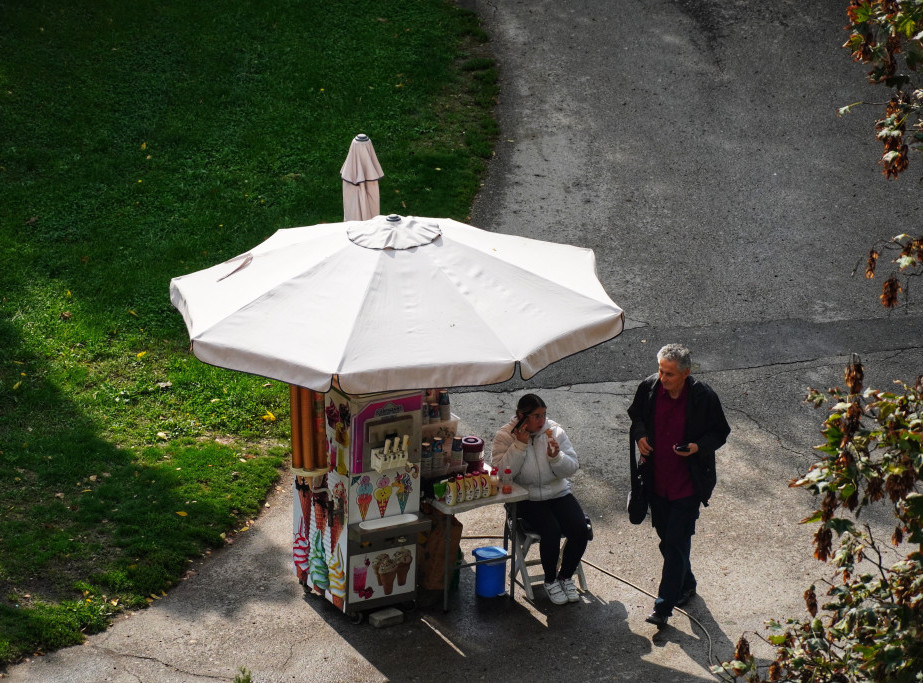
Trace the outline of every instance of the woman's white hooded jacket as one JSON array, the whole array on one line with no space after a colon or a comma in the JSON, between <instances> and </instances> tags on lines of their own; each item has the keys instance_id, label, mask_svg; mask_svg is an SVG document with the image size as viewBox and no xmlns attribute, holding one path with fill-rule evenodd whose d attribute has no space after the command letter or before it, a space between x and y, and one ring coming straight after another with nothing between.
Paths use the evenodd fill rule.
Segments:
<instances>
[{"instance_id":1,"label":"woman's white hooded jacket","mask_svg":"<svg viewBox=\"0 0 923 683\"><path fill-rule=\"evenodd\" d=\"M497 432L492 446L491 465L502 473L504 469L510 469L515 482L528 490L530 501L540 501L561 497L571 492L570 483L567 478L573 475L579 468L577 456L569 439L562 427L552 420L546 419L541 431L531 434L528 443L522 443L511 434L518 419L514 418ZM547 456L548 438L544 432L551 428L553 438L557 441L560 451L553 459Z\"/></svg>"}]
</instances>

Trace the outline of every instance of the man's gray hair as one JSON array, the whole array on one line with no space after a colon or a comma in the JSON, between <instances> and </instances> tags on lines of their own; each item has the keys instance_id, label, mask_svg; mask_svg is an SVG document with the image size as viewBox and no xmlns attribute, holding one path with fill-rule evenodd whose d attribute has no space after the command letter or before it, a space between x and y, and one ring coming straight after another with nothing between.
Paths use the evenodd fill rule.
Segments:
<instances>
[{"instance_id":1,"label":"man's gray hair","mask_svg":"<svg viewBox=\"0 0 923 683\"><path fill-rule=\"evenodd\" d=\"M688 348L680 344L667 344L660 349L657 354L658 361L666 360L677 363L677 367L681 372L692 368L691 354Z\"/></svg>"}]
</instances>

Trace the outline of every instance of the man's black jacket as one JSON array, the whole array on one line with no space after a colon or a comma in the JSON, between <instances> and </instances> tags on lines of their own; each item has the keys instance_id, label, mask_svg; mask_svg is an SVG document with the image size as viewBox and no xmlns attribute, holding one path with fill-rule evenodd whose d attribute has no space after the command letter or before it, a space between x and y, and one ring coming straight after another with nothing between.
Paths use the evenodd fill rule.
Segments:
<instances>
[{"instance_id":1,"label":"man's black jacket","mask_svg":"<svg viewBox=\"0 0 923 683\"><path fill-rule=\"evenodd\" d=\"M699 451L683 459L688 465L696 493L703 505L707 506L716 482L715 451L725 443L731 431L717 395L708 385L690 376L686 379L687 401L685 418L684 441L698 444ZM641 382L628 412L631 419L630 438L636 442L645 435L652 446L654 441L654 421L656 398L661 385L656 372ZM646 462L640 470L648 491L653 491L653 467Z\"/></svg>"}]
</instances>

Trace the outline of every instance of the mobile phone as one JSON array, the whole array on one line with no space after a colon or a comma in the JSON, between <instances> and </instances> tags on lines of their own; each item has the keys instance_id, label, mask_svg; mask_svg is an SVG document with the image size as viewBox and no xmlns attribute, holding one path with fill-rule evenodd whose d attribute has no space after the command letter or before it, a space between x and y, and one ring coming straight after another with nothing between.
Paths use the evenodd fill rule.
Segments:
<instances>
[{"instance_id":1,"label":"mobile phone","mask_svg":"<svg viewBox=\"0 0 923 683\"><path fill-rule=\"evenodd\" d=\"M519 420L515 426L512 431L518 431L521 427L526 421L528 419L529 415L525 415Z\"/></svg>"},{"instance_id":2,"label":"mobile phone","mask_svg":"<svg viewBox=\"0 0 923 683\"><path fill-rule=\"evenodd\" d=\"M690 447L688 443L681 443L683 444L679 444L674 447L676 451L681 452L688 452L690 451Z\"/></svg>"}]
</instances>

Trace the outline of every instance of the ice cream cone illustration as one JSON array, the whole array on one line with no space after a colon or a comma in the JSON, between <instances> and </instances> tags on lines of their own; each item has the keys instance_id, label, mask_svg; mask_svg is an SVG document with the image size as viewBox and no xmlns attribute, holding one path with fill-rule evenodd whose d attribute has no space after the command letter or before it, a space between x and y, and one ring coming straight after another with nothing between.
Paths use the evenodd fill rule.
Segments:
<instances>
[{"instance_id":1,"label":"ice cream cone illustration","mask_svg":"<svg viewBox=\"0 0 923 683\"><path fill-rule=\"evenodd\" d=\"M407 502L413 490L411 477L409 473L404 473L399 480L395 481L398 487L397 496L401 513L404 513Z\"/></svg>"},{"instance_id":2,"label":"ice cream cone illustration","mask_svg":"<svg viewBox=\"0 0 923 683\"><path fill-rule=\"evenodd\" d=\"M318 484L311 492L314 528L322 532L326 528L328 512L329 508L328 503L329 498L327 488L327 478L325 476L316 480Z\"/></svg>"},{"instance_id":3,"label":"ice cream cone illustration","mask_svg":"<svg viewBox=\"0 0 923 683\"><path fill-rule=\"evenodd\" d=\"M347 499L345 487L343 483L338 481L334 486L332 497L332 504L333 508L330 517L330 538L331 552L336 545L344 527Z\"/></svg>"},{"instance_id":4,"label":"ice cream cone illustration","mask_svg":"<svg viewBox=\"0 0 923 683\"><path fill-rule=\"evenodd\" d=\"M311 509L311 490L309 486L309 479L301 476L295 476L295 488L297 493L298 503L301 507L302 514L305 521L305 534L308 535L310 527Z\"/></svg>"},{"instance_id":5,"label":"ice cream cone illustration","mask_svg":"<svg viewBox=\"0 0 923 683\"><path fill-rule=\"evenodd\" d=\"M337 547L334 552L332 550L333 558L328 567L329 588L333 599L333 603L337 608L342 609L344 604L346 593L346 575L342 552L341 548Z\"/></svg>"},{"instance_id":6,"label":"ice cream cone illustration","mask_svg":"<svg viewBox=\"0 0 923 683\"><path fill-rule=\"evenodd\" d=\"M309 544L304 532L306 520L303 516L299 528L294 538L293 545L293 560L297 576L300 582L304 583L306 578L307 569L309 565Z\"/></svg>"},{"instance_id":7,"label":"ice cream cone illustration","mask_svg":"<svg viewBox=\"0 0 923 683\"><path fill-rule=\"evenodd\" d=\"M390 595L393 591L394 580L397 573L397 566L388 554L382 553L376 557L372 564L374 569L379 583L382 587L385 595Z\"/></svg>"},{"instance_id":8,"label":"ice cream cone illustration","mask_svg":"<svg viewBox=\"0 0 923 683\"><path fill-rule=\"evenodd\" d=\"M392 559L396 566L396 575L398 586L405 586L410 567L413 561L413 557L411 552L405 548L400 548L393 554Z\"/></svg>"},{"instance_id":9,"label":"ice cream cone illustration","mask_svg":"<svg viewBox=\"0 0 923 683\"><path fill-rule=\"evenodd\" d=\"M357 489L357 501L362 519L365 520L370 505L372 501L372 495L373 487L369 475L363 475Z\"/></svg>"},{"instance_id":10,"label":"ice cream cone illustration","mask_svg":"<svg viewBox=\"0 0 923 683\"><path fill-rule=\"evenodd\" d=\"M379 566L384 562L388 561L391 557L386 553L381 553L374 558L371 562L371 566L376 576L376 579L379 584L381 584L381 578L379 572Z\"/></svg>"},{"instance_id":11,"label":"ice cream cone illustration","mask_svg":"<svg viewBox=\"0 0 923 683\"><path fill-rule=\"evenodd\" d=\"M382 476L378 481L374 496L378 506L381 518L385 516L389 501L393 491L392 487L390 485L390 480L388 476Z\"/></svg>"},{"instance_id":12,"label":"ice cream cone illustration","mask_svg":"<svg viewBox=\"0 0 923 683\"><path fill-rule=\"evenodd\" d=\"M313 586L317 592L322 593L329 587L329 580L322 535L320 531L315 531L309 559L309 565L310 579Z\"/></svg>"}]
</instances>

